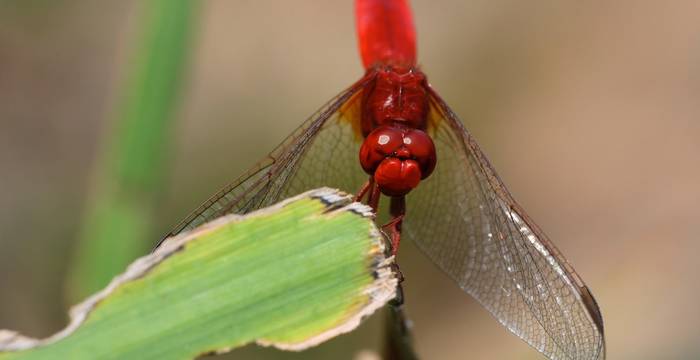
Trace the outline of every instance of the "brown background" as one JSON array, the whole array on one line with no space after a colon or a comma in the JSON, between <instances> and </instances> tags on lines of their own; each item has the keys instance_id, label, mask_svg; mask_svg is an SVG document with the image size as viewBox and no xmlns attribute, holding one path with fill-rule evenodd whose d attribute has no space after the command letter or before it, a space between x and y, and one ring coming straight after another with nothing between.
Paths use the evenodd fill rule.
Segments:
<instances>
[{"instance_id":1,"label":"brown background","mask_svg":"<svg viewBox=\"0 0 700 360\"><path fill-rule=\"evenodd\" d=\"M434 85L472 131L516 197L558 245L592 289L603 309L610 359L691 359L700 357L699 255L700 151L700 3L696 1L575 1L459 0L417 1L413 2L418 30L420 63ZM126 64L140 10L131 1L71 1L5 0L0 5L0 326L39 336L59 329L65 321L62 287L82 213L93 164L116 87ZM361 65L356 52L351 1L240 1L202 0L201 17L181 109L166 187L170 196L162 205L161 231L170 226L209 195L259 159L319 106L362 75ZM408 310L415 323L416 348L427 359L538 359L542 357L507 332L470 298L462 293L410 245L402 247L400 261L405 274ZM248 348L234 357L263 358L350 357L356 350L380 345L377 317L359 330L303 355Z\"/></svg>"}]
</instances>

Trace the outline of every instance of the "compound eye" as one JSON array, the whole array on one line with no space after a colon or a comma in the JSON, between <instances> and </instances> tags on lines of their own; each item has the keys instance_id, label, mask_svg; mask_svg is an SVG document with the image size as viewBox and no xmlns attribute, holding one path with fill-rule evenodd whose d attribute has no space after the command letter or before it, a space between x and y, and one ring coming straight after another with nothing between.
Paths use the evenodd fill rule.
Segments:
<instances>
[{"instance_id":1,"label":"compound eye","mask_svg":"<svg viewBox=\"0 0 700 360\"><path fill-rule=\"evenodd\" d=\"M381 126L370 133L363 142L359 153L361 165L365 172L372 175L381 161L390 156L402 146L404 145L403 136L403 132L393 127L385 126Z\"/></svg>"},{"instance_id":2,"label":"compound eye","mask_svg":"<svg viewBox=\"0 0 700 360\"><path fill-rule=\"evenodd\" d=\"M427 178L435 168L436 162L436 152L434 144L431 138L424 132L420 130L415 129L407 131L404 135L403 140L404 145L413 158L419 163L423 179Z\"/></svg>"}]
</instances>

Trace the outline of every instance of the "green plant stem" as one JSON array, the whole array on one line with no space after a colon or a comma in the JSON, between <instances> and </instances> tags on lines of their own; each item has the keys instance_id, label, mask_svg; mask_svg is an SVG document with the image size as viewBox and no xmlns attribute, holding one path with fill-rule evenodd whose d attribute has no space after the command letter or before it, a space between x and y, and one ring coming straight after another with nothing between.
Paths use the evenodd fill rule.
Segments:
<instances>
[{"instance_id":1,"label":"green plant stem","mask_svg":"<svg viewBox=\"0 0 700 360\"><path fill-rule=\"evenodd\" d=\"M188 0L148 0L138 3L143 9L143 19L134 60L128 66L128 77L122 91L118 109L101 154L97 160L91 194L87 207L82 232L69 282L71 299L78 299L102 287L127 264L152 245L155 204L162 195L164 166L170 146L171 131L173 126L193 25L196 2Z\"/></svg>"}]
</instances>

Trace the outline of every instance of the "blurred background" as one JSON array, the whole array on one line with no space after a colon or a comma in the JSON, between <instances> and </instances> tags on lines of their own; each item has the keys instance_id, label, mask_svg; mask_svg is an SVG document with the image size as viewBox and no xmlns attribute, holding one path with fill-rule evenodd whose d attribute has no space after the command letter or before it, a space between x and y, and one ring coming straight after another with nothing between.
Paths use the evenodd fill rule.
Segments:
<instances>
[{"instance_id":1,"label":"blurred background","mask_svg":"<svg viewBox=\"0 0 700 360\"><path fill-rule=\"evenodd\" d=\"M477 138L515 197L555 242L592 289L604 314L609 359L700 359L700 285L697 258L700 253L700 161L700 20L700 3L694 0L581 2L497 0L413 0L420 62L429 79ZM76 301L67 289L88 219L105 192L103 169L117 131L112 123L124 113L122 95L129 82L147 13L141 1L3 0L0 7L0 327L45 337L65 325L67 308ZM214 192L253 165L322 104L363 75L356 47L352 0L242 1L207 0L190 7L189 28L176 81L164 87L175 89L162 138L162 155L154 158L151 190L157 193L144 228L149 235L138 245L145 254L162 234ZM408 312L413 321L416 350L426 359L541 359L537 352L513 336L453 284L410 244L403 244L400 255ZM362 349L377 349L381 344L381 316L375 316L358 330L300 355L250 346L227 357L241 359L351 358Z\"/></svg>"}]
</instances>

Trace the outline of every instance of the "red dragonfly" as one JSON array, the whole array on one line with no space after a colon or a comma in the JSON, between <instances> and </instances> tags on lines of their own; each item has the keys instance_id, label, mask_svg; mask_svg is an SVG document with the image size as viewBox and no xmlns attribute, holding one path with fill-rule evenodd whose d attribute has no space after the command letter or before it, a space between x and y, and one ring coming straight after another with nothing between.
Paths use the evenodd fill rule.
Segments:
<instances>
[{"instance_id":1,"label":"red dragonfly","mask_svg":"<svg viewBox=\"0 0 700 360\"><path fill-rule=\"evenodd\" d=\"M388 197L390 221L387 226L395 255L402 236L410 239L466 292L473 296L505 327L551 359L603 359L605 355L602 315L588 288L562 255L513 198L473 138L456 115L429 84L424 73L416 65L415 32L410 8L405 0L356 0L356 13L360 52L366 72L361 79L332 99L282 142L267 158L207 201L169 234L174 235L226 214L249 212L310 189L325 186L347 189L359 189L356 200L365 200L377 211L381 197Z\"/></svg>"}]
</instances>

